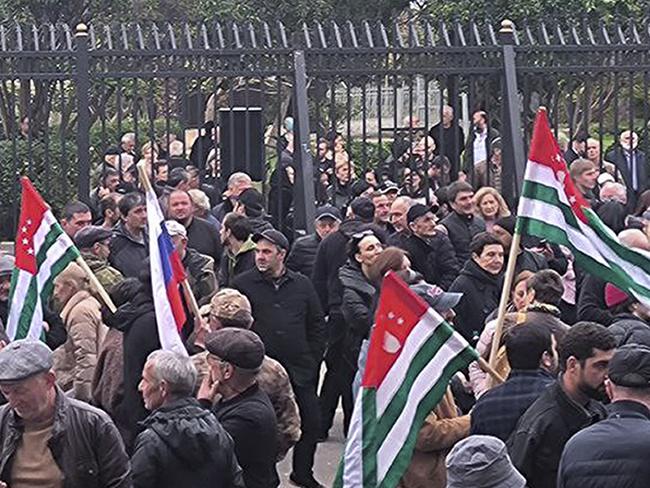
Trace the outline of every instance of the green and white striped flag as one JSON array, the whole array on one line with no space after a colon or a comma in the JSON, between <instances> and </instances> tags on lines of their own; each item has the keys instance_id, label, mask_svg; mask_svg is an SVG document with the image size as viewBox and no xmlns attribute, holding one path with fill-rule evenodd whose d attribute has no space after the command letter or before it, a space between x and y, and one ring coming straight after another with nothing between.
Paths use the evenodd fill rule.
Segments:
<instances>
[{"instance_id":1,"label":"green and white striped flag","mask_svg":"<svg viewBox=\"0 0 650 488\"><path fill-rule=\"evenodd\" d=\"M477 354L459 334L392 272L384 280L360 392L356 400L347 440L334 488L391 488L396 486L409 464L419 431L426 418L442 398L453 375L478 358Z\"/></svg>"},{"instance_id":2,"label":"green and white striped flag","mask_svg":"<svg viewBox=\"0 0 650 488\"><path fill-rule=\"evenodd\" d=\"M15 241L16 268L13 270L9 303L10 307L7 328L7 334L11 340L26 338L40 339L43 331L43 303L47 302L52 292L54 278L80 255L69 236L65 234L48 206L26 176L21 179L22 193L20 219Z\"/></svg>"},{"instance_id":3,"label":"green and white striped flag","mask_svg":"<svg viewBox=\"0 0 650 488\"><path fill-rule=\"evenodd\" d=\"M650 253L627 247L620 242L614 232L605 225L574 186L559 146L552 134L545 109L539 109L536 119L518 212L517 229L521 234L532 235L569 248L574 255L576 263L590 273L637 297L641 301L650 307Z\"/></svg>"}]
</instances>

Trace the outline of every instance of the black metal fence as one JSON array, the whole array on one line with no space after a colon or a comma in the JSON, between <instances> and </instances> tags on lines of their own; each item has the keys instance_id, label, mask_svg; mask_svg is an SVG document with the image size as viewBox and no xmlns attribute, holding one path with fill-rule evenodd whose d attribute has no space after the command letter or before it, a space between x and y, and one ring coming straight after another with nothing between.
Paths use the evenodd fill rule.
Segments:
<instances>
[{"instance_id":1,"label":"black metal fence","mask_svg":"<svg viewBox=\"0 0 650 488\"><path fill-rule=\"evenodd\" d=\"M424 20L416 22L312 24L287 29L282 23L242 24L216 22L196 24L155 24L0 26L0 237L12 238L20 199L16 175L29 174L56 211L74 195L86 200L96 184L107 151L132 134L133 159L148 158L152 164L161 159L187 159L199 167L203 176L222 189L229 174L238 169L249 173L262 184L278 226L309 229L315 199L313 181L318 175L318 140L338 132L349 163L361 179L369 168L376 168L382 178L401 179L420 139L424 155L447 155L453 174L462 169L473 182L478 178L465 143L472 129L472 112L486 111L490 127L500 132L500 145L486 144L486 158L502 155L502 191L512 203L518 194L533 117L538 106L546 105L560 141L568 144L579 134L589 134L599 147L599 155L589 154L601 164L623 130L636 131L643 151L649 150L650 26L646 20L596 24L581 20L564 26L553 22L516 28L507 22L499 26L488 23L451 24ZM280 163L287 133L293 133L295 174L288 175ZM447 105L453 109L456 124L463 129L446 138L441 123Z\"/></svg>"}]
</instances>

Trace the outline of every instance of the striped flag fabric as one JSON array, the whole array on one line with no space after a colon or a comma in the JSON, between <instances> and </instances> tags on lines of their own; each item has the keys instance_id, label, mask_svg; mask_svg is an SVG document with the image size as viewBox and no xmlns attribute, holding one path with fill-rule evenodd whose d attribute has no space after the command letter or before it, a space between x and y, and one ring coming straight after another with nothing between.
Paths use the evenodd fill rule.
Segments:
<instances>
[{"instance_id":1,"label":"striped flag fabric","mask_svg":"<svg viewBox=\"0 0 650 488\"><path fill-rule=\"evenodd\" d=\"M391 488L396 486L409 464L419 431L425 419L441 400L453 375L479 357L476 351L443 319L394 274L389 273L383 283L361 388L355 403L347 440L338 474L334 484L335 488L349 488L372 487Z\"/></svg>"},{"instance_id":2,"label":"striped flag fabric","mask_svg":"<svg viewBox=\"0 0 650 488\"><path fill-rule=\"evenodd\" d=\"M627 247L620 242L614 232L605 225L574 186L560 148L551 131L545 109L540 109L537 113L518 211L517 231L524 234L535 236L566 247L574 254L576 263L590 273L635 296L650 307L650 253Z\"/></svg>"},{"instance_id":3,"label":"striped flag fabric","mask_svg":"<svg viewBox=\"0 0 650 488\"><path fill-rule=\"evenodd\" d=\"M187 352L179 333L186 320L186 316L180 293L180 284L186 277L185 269L165 226L162 212L159 205L157 197L153 189L149 187L146 194L147 217L149 237L149 250L152 288L158 333L162 349L170 350L187 356Z\"/></svg>"},{"instance_id":4,"label":"striped flag fabric","mask_svg":"<svg viewBox=\"0 0 650 488\"><path fill-rule=\"evenodd\" d=\"M18 229L15 240L15 268L12 274L9 302L10 307L6 332L11 340L27 338L36 340L42 337L43 329L43 304L47 302L53 290L54 279L73 261L81 255L70 238L63 230L49 207L27 177L21 177L22 190L21 205Z\"/></svg>"}]
</instances>

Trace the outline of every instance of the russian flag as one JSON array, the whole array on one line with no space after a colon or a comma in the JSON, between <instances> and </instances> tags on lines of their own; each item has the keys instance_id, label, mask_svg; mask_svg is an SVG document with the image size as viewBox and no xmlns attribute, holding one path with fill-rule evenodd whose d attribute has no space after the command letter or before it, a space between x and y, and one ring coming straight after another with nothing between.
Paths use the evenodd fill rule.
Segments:
<instances>
[{"instance_id":1,"label":"russian flag","mask_svg":"<svg viewBox=\"0 0 650 488\"><path fill-rule=\"evenodd\" d=\"M163 216L155 192L150 188L146 193L147 216L149 237L149 250L151 273L151 280L159 340L163 349L187 355L184 345L179 333L186 321L186 316L181 297L180 284L186 277L186 273L179 256L165 226Z\"/></svg>"}]
</instances>

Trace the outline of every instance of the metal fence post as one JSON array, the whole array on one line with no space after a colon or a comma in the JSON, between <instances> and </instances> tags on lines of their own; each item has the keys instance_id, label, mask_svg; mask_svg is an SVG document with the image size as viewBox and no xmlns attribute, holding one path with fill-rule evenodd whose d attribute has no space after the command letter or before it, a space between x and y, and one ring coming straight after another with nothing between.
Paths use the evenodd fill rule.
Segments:
<instances>
[{"instance_id":1,"label":"metal fence post","mask_svg":"<svg viewBox=\"0 0 650 488\"><path fill-rule=\"evenodd\" d=\"M503 71L503 94L505 117L502 138L502 172L503 194L512 208L516 208L516 202L520 194L526 163L524 148L523 132L517 80L514 28L514 23L507 19L502 21L499 36L502 47Z\"/></svg>"},{"instance_id":2,"label":"metal fence post","mask_svg":"<svg viewBox=\"0 0 650 488\"><path fill-rule=\"evenodd\" d=\"M75 75L77 110L77 132L76 136L77 152L78 179L77 183L78 191L78 198L88 203L90 194L90 118L89 101L90 81L88 47L88 29L85 24L79 23L76 28L75 39L76 71Z\"/></svg>"},{"instance_id":3,"label":"metal fence post","mask_svg":"<svg viewBox=\"0 0 650 488\"><path fill-rule=\"evenodd\" d=\"M296 175L294 189L294 232L297 236L303 231L311 234L314 230L315 200L314 190L313 161L310 146L309 111L308 112L306 68L304 51L297 49L294 53L294 153Z\"/></svg>"}]
</instances>

